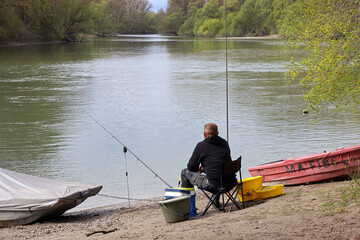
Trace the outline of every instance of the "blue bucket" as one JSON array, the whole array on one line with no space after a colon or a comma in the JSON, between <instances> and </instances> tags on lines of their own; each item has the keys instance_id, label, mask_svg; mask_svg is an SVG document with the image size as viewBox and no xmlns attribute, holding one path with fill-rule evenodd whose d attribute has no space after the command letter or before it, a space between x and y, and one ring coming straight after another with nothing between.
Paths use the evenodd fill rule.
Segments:
<instances>
[{"instance_id":1,"label":"blue bucket","mask_svg":"<svg viewBox=\"0 0 360 240\"><path fill-rule=\"evenodd\" d=\"M195 197L196 196L194 188L168 188L166 189L165 190L165 198L168 199L178 197L186 196L190 196L189 215L189 217L194 217L196 216L196 212Z\"/></svg>"}]
</instances>

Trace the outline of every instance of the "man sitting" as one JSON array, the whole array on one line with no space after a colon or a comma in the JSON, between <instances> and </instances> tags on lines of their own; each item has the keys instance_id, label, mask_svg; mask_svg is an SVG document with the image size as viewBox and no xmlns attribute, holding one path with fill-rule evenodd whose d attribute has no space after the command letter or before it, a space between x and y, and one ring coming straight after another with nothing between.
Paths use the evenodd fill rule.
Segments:
<instances>
[{"instance_id":1,"label":"man sitting","mask_svg":"<svg viewBox=\"0 0 360 240\"><path fill-rule=\"evenodd\" d=\"M182 170L181 175L181 187L188 188L193 188L195 184L199 188L215 194L220 187L220 174L222 170L222 164L228 161L232 161L230 154L230 149L227 141L217 135L219 134L217 125L213 123L207 123L204 127L204 140L197 144L187 165L187 168ZM223 186L229 190L237 184L236 174L231 176L223 177ZM202 174L203 171L206 174Z\"/></svg>"}]
</instances>

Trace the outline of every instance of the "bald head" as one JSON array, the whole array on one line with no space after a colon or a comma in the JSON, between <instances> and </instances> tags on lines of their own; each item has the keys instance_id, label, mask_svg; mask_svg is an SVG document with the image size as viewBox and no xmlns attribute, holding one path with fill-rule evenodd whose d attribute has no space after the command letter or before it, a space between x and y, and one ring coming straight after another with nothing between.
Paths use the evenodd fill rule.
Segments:
<instances>
[{"instance_id":1,"label":"bald head","mask_svg":"<svg viewBox=\"0 0 360 240\"><path fill-rule=\"evenodd\" d=\"M207 123L206 125L205 123L204 130L204 136L205 138L209 138L213 135L217 135L219 134L217 125L214 123Z\"/></svg>"}]
</instances>

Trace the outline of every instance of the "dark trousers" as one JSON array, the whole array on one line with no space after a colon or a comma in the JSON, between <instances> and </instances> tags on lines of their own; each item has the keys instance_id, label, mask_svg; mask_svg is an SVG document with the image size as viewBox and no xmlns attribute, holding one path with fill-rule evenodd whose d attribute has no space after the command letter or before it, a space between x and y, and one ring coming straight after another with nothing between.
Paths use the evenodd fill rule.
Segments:
<instances>
[{"instance_id":1,"label":"dark trousers","mask_svg":"<svg viewBox=\"0 0 360 240\"><path fill-rule=\"evenodd\" d=\"M201 189L211 192L216 192L217 188L219 188L213 185L212 185L206 177L206 175L196 172L192 172L187 169L183 169L181 172L181 187L188 188L192 188L195 186L194 185Z\"/></svg>"}]
</instances>

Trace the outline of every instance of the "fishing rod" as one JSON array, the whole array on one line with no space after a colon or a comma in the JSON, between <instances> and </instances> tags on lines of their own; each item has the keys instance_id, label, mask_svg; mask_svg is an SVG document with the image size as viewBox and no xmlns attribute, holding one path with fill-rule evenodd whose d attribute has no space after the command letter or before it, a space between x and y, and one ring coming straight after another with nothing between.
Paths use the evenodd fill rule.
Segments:
<instances>
[{"instance_id":1,"label":"fishing rod","mask_svg":"<svg viewBox=\"0 0 360 240\"><path fill-rule=\"evenodd\" d=\"M229 107L229 92L228 75L228 49L227 32L227 9L226 4L227 6L227 1L225 0L225 4L224 8L225 14L225 36L226 54L226 116L227 134L227 142L229 143Z\"/></svg>"},{"instance_id":2,"label":"fishing rod","mask_svg":"<svg viewBox=\"0 0 360 240\"><path fill-rule=\"evenodd\" d=\"M111 136L119 143L125 148L126 148L128 152L132 154L136 159L137 160L141 163L149 170L158 178L169 187L172 188L172 186L170 185L164 180L153 170L144 162L136 155L124 144L116 137L101 124L94 118L88 113L86 113L87 115L101 127Z\"/></svg>"}]
</instances>

